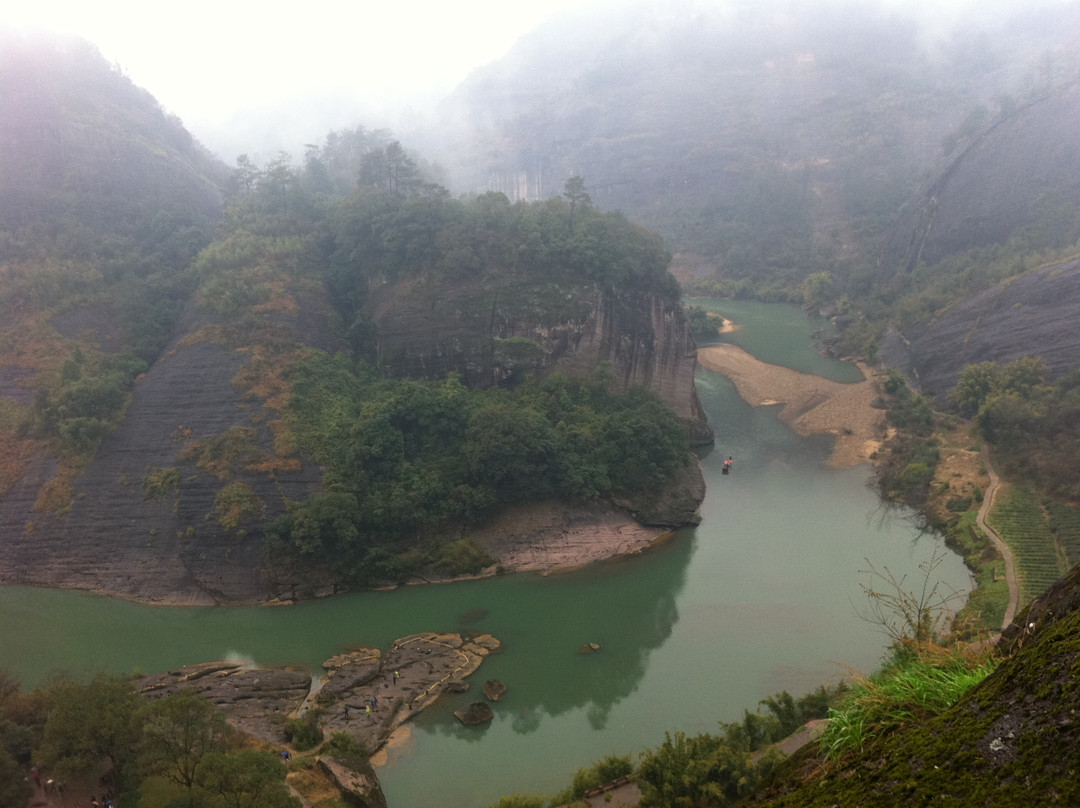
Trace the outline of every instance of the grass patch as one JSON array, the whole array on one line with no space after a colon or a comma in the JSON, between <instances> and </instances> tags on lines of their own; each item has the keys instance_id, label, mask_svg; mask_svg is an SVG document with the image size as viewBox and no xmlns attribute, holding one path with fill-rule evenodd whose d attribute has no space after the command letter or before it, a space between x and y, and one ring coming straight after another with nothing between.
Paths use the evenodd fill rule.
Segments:
<instances>
[{"instance_id":1,"label":"grass patch","mask_svg":"<svg viewBox=\"0 0 1080 808\"><path fill-rule=\"evenodd\" d=\"M829 722L820 739L820 745L828 759L838 759L859 751L866 745L903 726L924 720L946 710L971 688L985 679L996 668L997 662L989 658L970 659L961 653L927 645L915 652L902 646L898 655L899 659L872 677L856 680L838 706L829 710Z\"/></svg>"}]
</instances>

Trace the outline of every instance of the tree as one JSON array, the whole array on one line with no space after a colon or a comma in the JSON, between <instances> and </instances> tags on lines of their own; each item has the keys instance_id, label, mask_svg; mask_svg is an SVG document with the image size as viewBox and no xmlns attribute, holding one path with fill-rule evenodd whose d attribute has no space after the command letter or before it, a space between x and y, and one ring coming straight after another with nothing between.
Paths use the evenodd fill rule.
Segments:
<instances>
[{"instance_id":1,"label":"tree","mask_svg":"<svg viewBox=\"0 0 1080 808\"><path fill-rule=\"evenodd\" d=\"M407 196L419 190L422 184L419 170L414 160L407 154L399 141L394 140L381 149L373 149L364 156L360 164L359 179L360 186L372 186L399 196Z\"/></svg>"},{"instance_id":2,"label":"tree","mask_svg":"<svg viewBox=\"0 0 1080 808\"><path fill-rule=\"evenodd\" d=\"M803 301L806 306L815 307L820 305L826 301L832 281L831 273L822 271L810 274L804 279L802 289Z\"/></svg>"},{"instance_id":3,"label":"tree","mask_svg":"<svg viewBox=\"0 0 1080 808\"><path fill-rule=\"evenodd\" d=\"M141 727L140 744L140 763L145 772L160 775L190 790L195 782L195 771L207 753L225 751L232 743L233 732L226 722L223 714L208 701L193 690L189 689L151 702L138 713L138 723Z\"/></svg>"},{"instance_id":4,"label":"tree","mask_svg":"<svg viewBox=\"0 0 1080 808\"><path fill-rule=\"evenodd\" d=\"M565 181L563 195L569 203L569 225L571 232L574 228L575 211L588 209L591 205L591 199L585 188L584 179L578 175L573 175Z\"/></svg>"},{"instance_id":5,"label":"tree","mask_svg":"<svg viewBox=\"0 0 1080 808\"><path fill-rule=\"evenodd\" d=\"M959 374L956 385L947 393L948 397L968 416L977 413L991 392L1000 386L1001 378L1001 368L996 362L988 361L979 364L967 365Z\"/></svg>"},{"instance_id":6,"label":"tree","mask_svg":"<svg viewBox=\"0 0 1080 808\"><path fill-rule=\"evenodd\" d=\"M642 794L640 805L644 808L658 808L669 806L686 806L690 808L733 805L751 793L757 785L760 769L755 767L748 747L738 731L730 727L725 738L706 734L689 737L680 732L672 736L666 733L664 742L658 750L646 752L639 767L637 780ZM772 762L767 754L762 765L766 767Z\"/></svg>"},{"instance_id":7,"label":"tree","mask_svg":"<svg viewBox=\"0 0 1080 808\"><path fill-rule=\"evenodd\" d=\"M126 678L98 674L88 686L66 681L54 686L48 693L49 711L40 752L42 760L63 780L91 776L109 782L118 793L133 785L137 731L132 720L142 703Z\"/></svg>"},{"instance_id":8,"label":"tree","mask_svg":"<svg viewBox=\"0 0 1080 808\"><path fill-rule=\"evenodd\" d=\"M302 802L291 794L285 780L287 768L278 755L264 750L247 749L233 754L210 752L204 756L197 770L197 779L200 786L207 791L221 796L230 808L301 808Z\"/></svg>"},{"instance_id":9,"label":"tree","mask_svg":"<svg viewBox=\"0 0 1080 808\"><path fill-rule=\"evenodd\" d=\"M15 759L4 749L0 748L0 804L14 808L22 808L27 805L32 794L33 790L23 771Z\"/></svg>"}]
</instances>

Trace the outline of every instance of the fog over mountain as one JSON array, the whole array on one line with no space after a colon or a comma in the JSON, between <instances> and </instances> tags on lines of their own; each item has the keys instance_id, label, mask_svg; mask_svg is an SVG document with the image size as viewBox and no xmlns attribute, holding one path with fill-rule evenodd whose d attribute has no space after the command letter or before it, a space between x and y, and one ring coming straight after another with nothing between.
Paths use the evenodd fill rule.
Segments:
<instances>
[{"instance_id":1,"label":"fog over mountain","mask_svg":"<svg viewBox=\"0 0 1080 808\"><path fill-rule=\"evenodd\" d=\"M477 0L449 5L426 0L350 8L320 0L293 14L272 13L249 2L218 4L200 0L185 7L185 13L163 17L127 0L114 0L90 5L61 0L11 4L0 12L0 23L59 29L91 40L139 86L148 90L218 156L230 162L241 152L271 158L283 149L299 156L305 143L321 142L327 131L363 124L369 128L392 128L403 133L421 129L438 103L474 70L496 63L525 37L524 45L542 35L552 56L565 55L568 69L586 53L619 46L611 37L635 20L718 17L737 30L750 18L777 30L809 9L828 19L830 6L881 11L912 22L924 43L940 43L956 37L998 36L1004 19L1034 6L1018 0L935 2L867 1L827 4L787 0L752 2L684 0L676 3L550 0L520 5ZM874 51L874 40L856 34L852 43ZM545 72L531 79L548 85L559 77ZM1048 6L1064 6L1068 0L1050 0Z\"/></svg>"}]
</instances>

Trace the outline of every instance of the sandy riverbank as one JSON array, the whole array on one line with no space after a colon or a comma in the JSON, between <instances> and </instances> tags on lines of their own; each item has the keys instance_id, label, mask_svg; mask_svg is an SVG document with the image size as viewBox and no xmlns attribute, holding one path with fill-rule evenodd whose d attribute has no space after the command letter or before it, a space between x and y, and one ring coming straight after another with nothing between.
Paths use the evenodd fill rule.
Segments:
<instances>
[{"instance_id":1,"label":"sandy riverbank","mask_svg":"<svg viewBox=\"0 0 1080 808\"><path fill-rule=\"evenodd\" d=\"M873 452L877 450L885 436L885 410L873 408L873 404L880 394L868 368L860 364L865 381L852 384L845 384L760 361L741 348L731 345L717 345L698 349L698 361L704 367L726 375L733 380L741 396L753 406L785 404L779 417L801 435L829 433L837 437L829 465L836 467L850 467L869 460Z\"/></svg>"},{"instance_id":2,"label":"sandy riverbank","mask_svg":"<svg viewBox=\"0 0 1080 808\"><path fill-rule=\"evenodd\" d=\"M508 571L564 572L607 559L640 553L670 537L673 533L669 528L645 526L637 522L627 513L599 503L569 508L561 502L542 502L508 509L483 528L470 533L470 537L497 560L497 566Z\"/></svg>"}]
</instances>

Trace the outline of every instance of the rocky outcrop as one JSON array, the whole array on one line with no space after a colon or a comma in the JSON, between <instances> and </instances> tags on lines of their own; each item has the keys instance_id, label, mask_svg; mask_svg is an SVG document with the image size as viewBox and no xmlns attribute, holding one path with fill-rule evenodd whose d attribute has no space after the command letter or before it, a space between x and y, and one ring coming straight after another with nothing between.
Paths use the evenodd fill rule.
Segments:
<instances>
[{"instance_id":1,"label":"rocky outcrop","mask_svg":"<svg viewBox=\"0 0 1080 808\"><path fill-rule=\"evenodd\" d=\"M377 329L379 362L396 375L422 379L440 379L450 372L459 373L470 388L511 383L533 373L538 379L555 372L583 376L608 361L620 387L643 386L655 392L691 425L695 444L706 444L713 440L695 389L696 345L681 305L656 293L553 283L487 283L482 289L466 284L432 284L424 287L412 281L378 291L371 312Z\"/></svg>"},{"instance_id":2,"label":"rocky outcrop","mask_svg":"<svg viewBox=\"0 0 1080 808\"><path fill-rule=\"evenodd\" d=\"M955 384L960 372L968 365L991 360L1003 364L1027 356L1040 356L1054 378L1080 365L1080 334L1075 325L1080 314L1080 260L1072 260L1032 271L1011 282L1000 284L947 310L933 320L913 327L887 341L879 353L883 362L906 371L924 392L943 402L946 394Z\"/></svg>"},{"instance_id":3,"label":"rocky outcrop","mask_svg":"<svg viewBox=\"0 0 1080 808\"><path fill-rule=\"evenodd\" d=\"M387 803L376 774L370 763L352 758L346 761L333 757L321 757L318 762L319 769L323 772L345 797L347 804L363 808L387 808Z\"/></svg>"},{"instance_id":4,"label":"rocky outcrop","mask_svg":"<svg viewBox=\"0 0 1080 808\"><path fill-rule=\"evenodd\" d=\"M57 476L57 462L44 456L34 459L23 477L0 500L0 582L86 589L144 601L194 604L266 600L270 587L260 526L284 512L287 500L302 500L321 488L321 469L297 453L280 464L271 422L275 416L262 408L262 400L247 395L235 382L251 356L216 331L217 324L192 303L182 317L171 345L136 384L122 425L105 438L94 458L75 482L69 499L58 508L43 508L38 501L43 488ZM331 308L322 295L310 291L294 315L274 314L268 318L286 339L334 350L342 347L329 328ZM211 469L193 457L184 461L184 451L233 429L251 437L251 447L231 467ZM218 517L218 496L227 485L246 485L262 517L226 527ZM148 477L166 468L176 477L154 494L145 487Z\"/></svg>"},{"instance_id":5,"label":"rocky outcrop","mask_svg":"<svg viewBox=\"0 0 1080 808\"><path fill-rule=\"evenodd\" d=\"M230 723L245 733L276 745L286 744L285 720L296 714L311 692L312 676L307 672L285 668L256 667L237 662L222 661L188 665L173 671L147 676L135 681L138 691L149 698L159 698L191 688L225 713Z\"/></svg>"},{"instance_id":6,"label":"rocky outcrop","mask_svg":"<svg viewBox=\"0 0 1080 808\"><path fill-rule=\"evenodd\" d=\"M463 724L467 726L476 726L490 722L494 718L494 713L487 703L478 701L465 706L454 712L455 717Z\"/></svg>"},{"instance_id":7,"label":"rocky outcrop","mask_svg":"<svg viewBox=\"0 0 1080 808\"><path fill-rule=\"evenodd\" d=\"M891 247L892 257L903 270L912 271L920 262L931 266L949 255L975 247L1006 242L1022 228L1038 224L1048 231L1043 236L1075 236L1075 216L1080 207L1080 151L1076 148L1075 133L1080 127L1080 82L1024 106L976 138L940 169L894 228Z\"/></svg>"},{"instance_id":8,"label":"rocky outcrop","mask_svg":"<svg viewBox=\"0 0 1080 808\"><path fill-rule=\"evenodd\" d=\"M381 748L393 730L438 699L446 690L457 690L478 667L486 656L500 649L501 643L490 635L465 636L457 634L418 634L395 641L388 653L372 648L361 648L333 658L323 665L328 677L310 702L319 709L321 726L325 732L345 731L370 754Z\"/></svg>"},{"instance_id":9,"label":"rocky outcrop","mask_svg":"<svg viewBox=\"0 0 1080 808\"><path fill-rule=\"evenodd\" d=\"M158 698L192 688L224 712L229 722L244 732L279 747L288 744L286 720L306 714L313 716L324 736L338 731L348 734L368 756L332 754L319 758L319 766L352 804L385 808L386 803L377 778L367 759L385 744L392 731L437 700L442 694L468 689L467 677L476 671L485 657L501 648L500 640L490 635L422 633L395 640L389 652L363 646L335 656L323 664L325 675L313 687L311 674L293 669L256 667L228 661L196 664L138 679L136 688L148 698Z\"/></svg>"}]
</instances>

